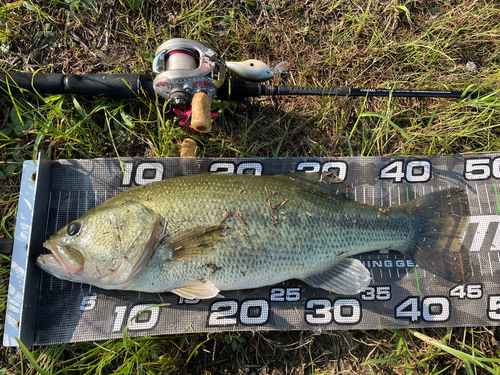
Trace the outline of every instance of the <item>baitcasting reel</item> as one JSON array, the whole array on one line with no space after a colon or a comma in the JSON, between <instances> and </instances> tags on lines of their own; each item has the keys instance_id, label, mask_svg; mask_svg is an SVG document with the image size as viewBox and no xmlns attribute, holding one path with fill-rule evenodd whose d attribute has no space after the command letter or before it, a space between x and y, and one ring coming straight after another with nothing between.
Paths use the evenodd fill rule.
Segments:
<instances>
[{"instance_id":1,"label":"baitcasting reel","mask_svg":"<svg viewBox=\"0 0 500 375\"><path fill-rule=\"evenodd\" d=\"M177 38L164 42L156 51L153 63L153 70L157 75L153 82L154 90L161 96L170 100L175 107L181 109L187 108L191 103L193 96L198 92L205 92L208 96L211 102L216 96L218 88L224 83L226 67L216 58L216 52L207 44L186 39Z\"/></svg>"},{"instance_id":2,"label":"baitcasting reel","mask_svg":"<svg viewBox=\"0 0 500 375\"><path fill-rule=\"evenodd\" d=\"M210 131L210 118L214 118L217 114L210 114L210 107L213 99L217 97L218 90L226 81L226 69L234 76L249 82L260 82L268 80L284 70L288 63L284 62L272 69L259 60L249 60L242 62L224 62L217 57L216 53L208 44L187 39L178 38L165 41L156 51L152 69L157 75L153 82L153 87L156 93L173 103L175 113L187 120L191 119L190 127L194 130L202 132Z\"/></svg>"}]
</instances>

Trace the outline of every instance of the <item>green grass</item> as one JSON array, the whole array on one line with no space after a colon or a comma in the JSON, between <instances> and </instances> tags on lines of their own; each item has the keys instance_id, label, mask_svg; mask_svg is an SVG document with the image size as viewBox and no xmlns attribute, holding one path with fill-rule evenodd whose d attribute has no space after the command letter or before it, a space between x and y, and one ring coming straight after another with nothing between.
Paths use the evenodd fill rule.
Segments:
<instances>
[{"instance_id":1,"label":"green grass","mask_svg":"<svg viewBox=\"0 0 500 375\"><path fill-rule=\"evenodd\" d=\"M29 0L0 5L0 68L49 72L84 73L130 72L149 74L156 47L169 37L185 37L208 42L227 60L261 59L272 66L284 60L289 61L290 76L279 79L283 84L311 87L347 87L454 90L477 90L500 93L500 5L493 1L438 0L409 1L397 0L367 1L348 0L286 1L246 0L200 1L176 0L162 3L132 0L67 0L35 1ZM238 103L214 103L214 108L219 114L211 134L188 134L162 99L144 97L133 101L58 95L48 97L4 95L0 97L0 236L13 238L22 161L35 158L38 151L43 151L53 159L140 156L179 156L181 141L189 135L198 141L201 156L324 157L386 155L435 155L498 151L500 147L500 100L496 97L474 100L379 98L332 98L290 97L248 100ZM332 373L463 374L499 372L498 329L476 328L326 332L316 336L309 332L205 334L188 334L183 336L130 338L96 343L68 344L18 350L1 349L0 373L100 374L219 373L237 373L240 367L244 373ZM0 257L0 319L3 324L10 258ZM477 71L467 70L467 61L475 62Z\"/></svg>"}]
</instances>

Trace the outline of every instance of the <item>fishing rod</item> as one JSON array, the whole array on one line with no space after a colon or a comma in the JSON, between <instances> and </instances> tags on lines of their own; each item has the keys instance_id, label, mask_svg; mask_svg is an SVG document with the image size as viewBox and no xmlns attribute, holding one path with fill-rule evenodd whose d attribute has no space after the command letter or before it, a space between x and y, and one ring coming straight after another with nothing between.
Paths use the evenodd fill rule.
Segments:
<instances>
[{"instance_id":1,"label":"fishing rod","mask_svg":"<svg viewBox=\"0 0 500 375\"><path fill-rule=\"evenodd\" d=\"M71 74L67 75L58 73L31 73L11 71L9 72L0 72L0 89L18 94L25 90L42 94L64 94L69 93L77 95L104 96L119 98L138 98L142 93L154 95L153 77L147 75L114 73L108 74ZM358 97L362 96L395 97L461 98L465 96L472 98L476 98L486 95L478 92L449 91L437 90L410 90L376 89L330 88L307 88L265 85L245 81L241 79L228 78L217 91L216 99L225 100L240 100L250 97L294 95L299 96L349 96Z\"/></svg>"},{"instance_id":2,"label":"fishing rod","mask_svg":"<svg viewBox=\"0 0 500 375\"><path fill-rule=\"evenodd\" d=\"M62 94L69 93L78 95L105 96L117 98L135 98L145 94L152 95L156 94L170 101L174 108L174 112L186 120L182 124L190 121L190 129L201 132L209 132L211 128L210 119L216 116L209 113L213 100L242 100L250 97L294 95L300 96L404 97L421 98L425 97L434 98L476 98L489 95L475 91L409 90L340 88L309 88L278 86L262 84L285 71L288 62L283 62L272 68L258 59L235 62L221 60L211 46L206 43L180 38L176 38L165 42L156 50L153 66L155 76L134 74L86 74L32 73L12 71L0 72L0 89L13 95L25 91L42 94Z\"/></svg>"}]
</instances>

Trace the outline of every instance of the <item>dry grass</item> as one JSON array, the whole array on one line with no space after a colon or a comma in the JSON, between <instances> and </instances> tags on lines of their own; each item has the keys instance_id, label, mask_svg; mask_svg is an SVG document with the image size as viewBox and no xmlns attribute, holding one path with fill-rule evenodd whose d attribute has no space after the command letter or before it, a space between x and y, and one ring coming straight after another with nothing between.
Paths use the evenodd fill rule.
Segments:
<instances>
[{"instance_id":1,"label":"dry grass","mask_svg":"<svg viewBox=\"0 0 500 375\"><path fill-rule=\"evenodd\" d=\"M343 87L462 90L468 87L485 91L498 90L500 55L500 6L497 2L453 0L307 1L251 0L142 2L135 0L56 0L48 1L17 1L0 6L0 68L28 71L79 73L132 72L150 74L155 48L167 38L182 37L208 41L226 60L260 59L271 65L288 60L290 75L279 80L284 84L311 87ZM390 99L285 97L215 104L220 114L210 135L195 135L204 156L321 156L374 155L429 155L499 150L499 100ZM329 332L316 335L310 332L282 332L230 334L204 335L146 338L122 341L31 348L33 357L47 373L214 373L306 374L327 373L361 374L380 373L487 373L484 368L416 337L411 331ZM123 101L62 95L48 98L0 96L0 237L13 237L22 160L34 158L41 149L55 159L108 157L119 156L178 156L180 143L188 135L162 101L157 107L154 98ZM420 332L466 354L481 358L498 358L498 329L486 328L428 329ZM37 372L17 350L3 348L0 354L0 374ZM1 259L0 314L3 322L8 259ZM410 135L410 141L392 128L391 121ZM472 60L478 68L472 72L465 67Z\"/></svg>"}]
</instances>

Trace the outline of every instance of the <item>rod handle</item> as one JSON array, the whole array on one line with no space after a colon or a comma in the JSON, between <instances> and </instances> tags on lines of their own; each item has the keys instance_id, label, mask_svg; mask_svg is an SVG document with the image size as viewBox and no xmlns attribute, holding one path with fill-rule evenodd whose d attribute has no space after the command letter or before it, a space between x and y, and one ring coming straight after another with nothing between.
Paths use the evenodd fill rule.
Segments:
<instances>
[{"instance_id":1,"label":"rod handle","mask_svg":"<svg viewBox=\"0 0 500 375\"><path fill-rule=\"evenodd\" d=\"M13 94L18 94L24 90L33 93L47 94L51 95L68 93L80 95L90 95L95 96L100 95L118 98L134 98L139 96L141 85L141 77L137 74L74 74L66 75L58 73L34 73L10 71L0 71L0 91L9 92Z\"/></svg>"},{"instance_id":2,"label":"rod handle","mask_svg":"<svg viewBox=\"0 0 500 375\"><path fill-rule=\"evenodd\" d=\"M67 76L66 80L67 84L66 88L70 93L82 95L101 95L109 97L122 98L135 98L139 96L140 86L140 78L138 74L127 74L115 73L113 74L90 74L84 75L72 74Z\"/></svg>"},{"instance_id":3,"label":"rod handle","mask_svg":"<svg viewBox=\"0 0 500 375\"><path fill-rule=\"evenodd\" d=\"M0 71L0 90L6 92L10 92L13 94L18 94L25 90L33 93L37 92L41 94L62 94L66 93L64 82L65 75L58 73L37 73L37 74L25 72L9 71Z\"/></svg>"},{"instance_id":4,"label":"rod handle","mask_svg":"<svg viewBox=\"0 0 500 375\"><path fill-rule=\"evenodd\" d=\"M193 96L192 103L191 124L191 128L196 131L203 133L207 133L211 131L211 109L210 100L207 94L203 92L198 92Z\"/></svg>"}]
</instances>

